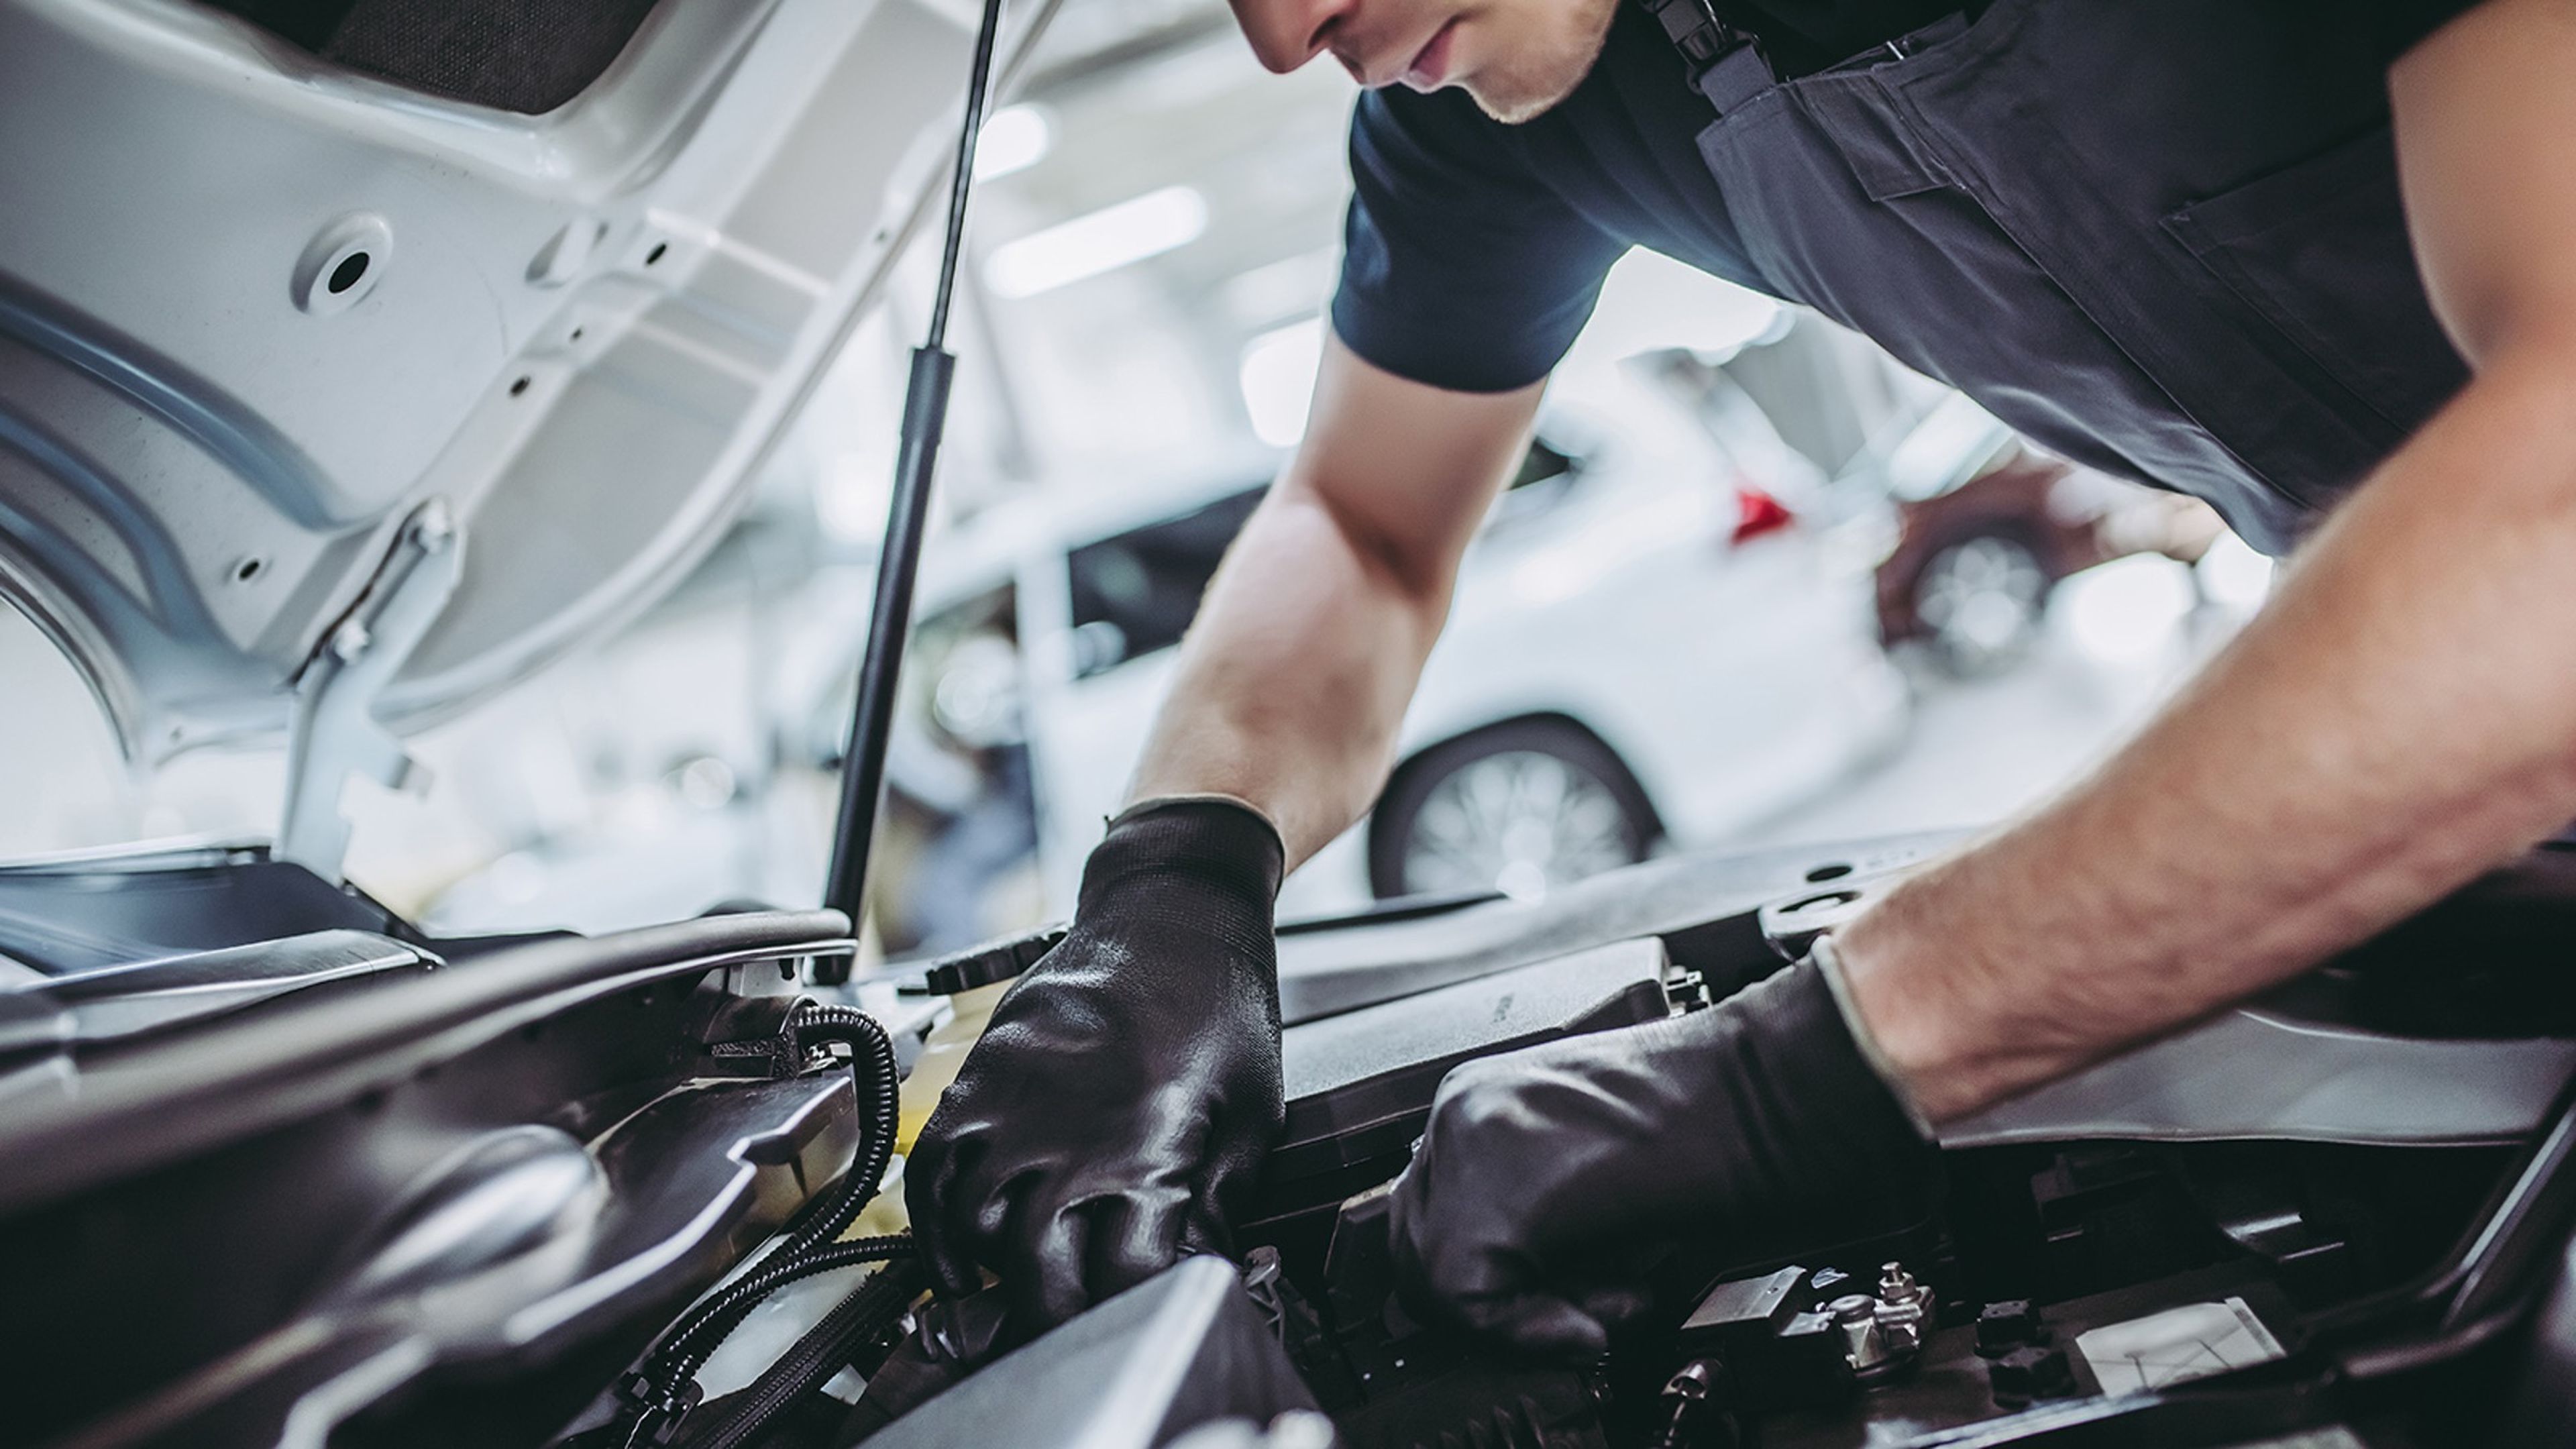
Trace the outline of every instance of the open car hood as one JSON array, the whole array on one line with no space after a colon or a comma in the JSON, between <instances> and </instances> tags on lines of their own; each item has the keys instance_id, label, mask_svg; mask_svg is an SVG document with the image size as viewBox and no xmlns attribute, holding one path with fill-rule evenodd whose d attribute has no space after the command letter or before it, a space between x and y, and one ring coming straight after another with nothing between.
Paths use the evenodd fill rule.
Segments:
<instances>
[{"instance_id":1,"label":"open car hood","mask_svg":"<svg viewBox=\"0 0 2576 1449\"><path fill-rule=\"evenodd\" d=\"M923 0L663 0L572 99L534 116L367 74L219 10L171 0L7 0L0 4L0 252L0 589L66 649L137 759L286 730L302 695L367 661L363 711L388 726L416 725L469 704L630 617L692 567L736 513L749 477L898 255L944 172L974 30L974 8ZM1047 7L1030 5L1004 30L1002 56L1023 56Z\"/></svg>"}]
</instances>

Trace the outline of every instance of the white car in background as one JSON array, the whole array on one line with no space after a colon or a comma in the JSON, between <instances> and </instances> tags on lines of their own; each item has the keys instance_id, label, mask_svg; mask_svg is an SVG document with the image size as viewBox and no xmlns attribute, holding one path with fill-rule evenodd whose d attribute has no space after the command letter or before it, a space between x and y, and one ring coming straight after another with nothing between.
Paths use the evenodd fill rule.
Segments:
<instances>
[{"instance_id":1,"label":"white car in background","mask_svg":"<svg viewBox=\"0 0 2576 1449\"><path fill-rule=\"evenodd\" d=\"M1520 473L1466 557L1449 623L1402 729L1396 768L1377 809L1290 881L1281 905L1291 915L1407 895L1498 891L1523 896L1675 846L1707 844L1832 785L1893 741L1907 716L1907 691L1877 642L1868 549L1804 524L1682 419L1642 394L1626 406L1551 409ZM1016 712L978 705L979 718L1023 720L1035 796L1040 874L1049 911L1070 909L1082 860L1119 803L1211 572L1266 487L1267 468L1161 487L1126 479L1088 499L990 516L944 549L951 563L924 629L971 615L1016 634L1023 696ZM938 724L955 699L990 700L991 686L932 679L921 696ZM977 650L972 668L989 681L991 655Z\"/></svg>"}]
</instances>

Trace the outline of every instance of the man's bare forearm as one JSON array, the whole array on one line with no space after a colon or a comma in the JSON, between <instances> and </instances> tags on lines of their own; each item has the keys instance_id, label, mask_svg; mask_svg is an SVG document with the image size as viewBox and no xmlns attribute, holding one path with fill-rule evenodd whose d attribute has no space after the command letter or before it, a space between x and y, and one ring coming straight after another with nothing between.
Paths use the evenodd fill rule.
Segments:
<instances>
[{"instance_id":1,"label":"man's bare forearm","mask_svg":"<svg viewBox=\"0 0 2576 1449\"><path fill-rule=\"evenodd\" d=\"M2019 825L1900 888L1841 940L1857 1008L1933 1119L1976 1109L2286 977L2408 913L2576 818L2576 416L2576 351L2500 359L2363 490L2289 570L2272 605L2136 740L2085 782Z\"/></svg>"},{"instance_id":2,"label":"man's bare forearm","mask_svg":"<svg viewBox=\"0 0 2576 1449\"><path fill-rule=\"evenodd\" d=\"M1935 1119L1975 1109L2280 980L2411 912L2576 818L2576 352L2576 286L2564 261L2576 242L2576 166L2563 141L2576 122L2576 16L2557 0L2490 0L2420 43L2390 73L2400 164L2417 256L2435 310L2476 370L2475 381L2355 494L2294 562L2269 608L2125 751L2037 815L1897 890L1842 940L1854 1005L1916 1103Z\"/></svg>"},{"instance_id":3,"label":"man's bare forearm","mask_svg":"<svg viewBox=\"0 0 2576 1449\"><path fill-rule=\"evenodd\" d=\"M1195 793L1231 795L1260 809L1281 829L1292 869L1360 816L1382 783L1399 721L1445 613L1446 590L1427 598L1371 561L1312 496L1283 489L1258 510L1211 587L1187 646L1172 696L1159 715L1132 792L1136 798Z\"/></svg>"},{"instance_id":4,"label":"man's bare forearm","mask_svg":"<svg viewBox=\"0 0 2576 1449\"><path fill-rule=\"evenodd\" d=\"M1536 385L1507 394L1459 394L1411 383L1369 366L1333 340L1320 371L1309 435L1287 472L1253 516L1216 575L1185 645L1173 692L1158 717L1130 793L1133 800L1187 794L1230 795L1265 813L1281 831L1292 870L1364 813L1385 781L1402 716L1445 618L1460 556L1521 449L1541 391Z\"/></svg>"}]
</instances>

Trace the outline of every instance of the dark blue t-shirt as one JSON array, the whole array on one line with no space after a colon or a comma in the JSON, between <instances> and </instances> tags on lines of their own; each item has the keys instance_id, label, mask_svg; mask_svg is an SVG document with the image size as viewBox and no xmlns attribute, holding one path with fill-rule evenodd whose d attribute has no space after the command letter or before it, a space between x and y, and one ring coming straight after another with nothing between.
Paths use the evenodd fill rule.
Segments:
<instances>
[{"instance_id":1,"label":"dark blue t-shirt","mask_svg":"<svg viewBox=\"0 0 2576 1449\"><path fill-rule=\"evenodd\" d=\"M1398 87L1364 93L1354 115L1350 146L1354 193L1346 223L1346 253L1332 314L1335 331L1360 357L1401 376L1456 390L1492 392L1514 389L1547 375L1588 320L1607 269L1632 245L1645 245L1734 281L1759 287L1693 139L1715 117L1711 107L1688 83L1681 59L1650 15L1623 2L1595 69L1562 104L1517 127L1492 121L1458 88L1422 94Z\"/></svg>"},{"instance_id":2,"label":"dark blue t-shirt","mask_svg":"<svg viewBox=\"0 0 2576 1449\"><path fill-rule=\"evenodd\" d=\"M1748 261L1719 189L1699 156L1694 139L1715 117L1659 26L1641 7L1621 0L1599 62L1563 104L1520 126L1495 123L1455 88L1424 95L1398 87L1364 93L1354 115L1350 147L1354 194L1346 223L1346 255L1332 314L1335 331L1360 357L1401 376L1455 390L1498 393L1534 382L1552 370L1591 314L1606 270L1631 246L1644 246L1733 282L1776 294ZM2390 60L2467 0L2374 0L2355 11L2354 24L2375 26ZM1895 13L1887 6L1789 5L1755 4L1754 28L1777 32L1785 12L1813 13L1811 28L1838 45L1852 27Z\"/></svg>"}]
</instances>

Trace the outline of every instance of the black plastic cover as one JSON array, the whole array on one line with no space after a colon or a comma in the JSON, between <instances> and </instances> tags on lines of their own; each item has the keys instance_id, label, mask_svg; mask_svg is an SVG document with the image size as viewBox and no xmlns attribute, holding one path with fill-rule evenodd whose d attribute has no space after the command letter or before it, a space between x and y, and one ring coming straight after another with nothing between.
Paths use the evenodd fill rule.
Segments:
<instances>
[{"instance_id":1,"label":"black plastic cover","mask_svg":"<svg viewBox=\"0 0 2576 1449\"><path fill-rule=\"evenodd\" d=\"M255 945L191 953L37 981L0 992L0 1069L17 1066L30 1056L88 1052L148 1038L290 997L345 992L417 977L439 967L438 958L418 948L373 933L331 929Z\"/></svg>"},{"instance_id":2,"label":"black plastic cover","mask_svg":"<svg viewBox=\"0 0 2576 1449\"><path fill-rule=\"evenodd\" d=\"M266 847L213 845L154 851L76 855L0 867L0 953L45 975L64 976L186 953L231 948L332 929L405 937L410 929L361 893L326 882L300 866L270 859Z\"/></svg>"},{"instance_id":3,"label":"black plastic cover","mask_svg":"<svg viewBox=\"0 0 2576 1449\"><path fill-rule=\"evenodd\" d=\"M1786 847L1743 855L1676 855L1592 877L1533 900L1504 899L1460 906L1427 916L1401 914L1361 929L1283 932L1278 945L1282 1018L1291 1027L1622 940L1653 936L1662 939L1676 963L1702 973L1720 995L1772 972L1785 960L1762 935L1754 914L1765 904L1807 895L1823 884L1868 877L1924 861L1966 840L1965 831L1931 831L1832 845Z\"/></svg>"},{"instance_id":4,"label":"black plastic cover","mask_svg":"<svg viewBox=\"0 0 2576 1449\"><path fill-rule=\"evenodd\" d=\"M1290 1027L1282 1036L1287 1124L1265 1167L1265 1183L1287 1184L1395 1154L1395 1167L1422 1126L1441 1076L1460 1062L1582 1031L1636 1024L1665 1014L1662 949L1651 939L1612 944L1430 990L1415 996ZM1325 1199L1336 1203L1348 1189L1339 1189Z\"/></svg>"},{"instance_id":5,"label":"black plastic cover","mask_svg":"<svg viewBox=\"0 0 2576 1449\"><path fill-rule=\"evenodd\" d=\"M453 968L385 936L344 931L127 967L100 966L18 987L71 1044L44 1058L66 1090L13 1092L0 1124L0 1383L10 1404L9 1442L46 1442L71 1431L100 1446L275 1444L289 1420L320 1434L399 1391L410 1442L530 1443L566 1420L683 1303L849 1167L860 1127L847 1073L726 1081L701 1032L738 989L787 989L800 959L850 951L847 919L822 911L696 920L593 940L549 940ZM201 897L241 922L308 919L307 875L257 859L162 858L0 874L21 902L72 918L84 893L123 905ZM194 1019L159 1010L194 993L231 1007Z\"/></svg>"}]
</instances>

